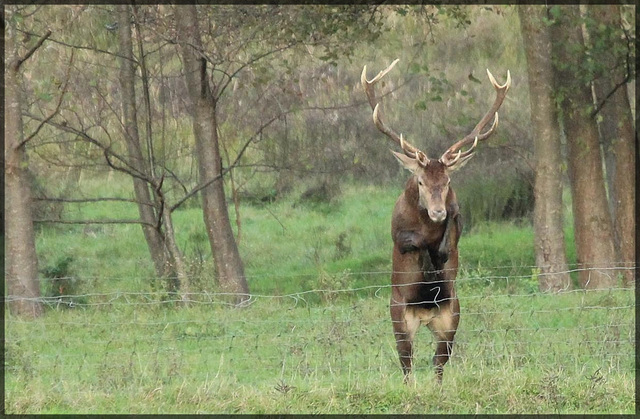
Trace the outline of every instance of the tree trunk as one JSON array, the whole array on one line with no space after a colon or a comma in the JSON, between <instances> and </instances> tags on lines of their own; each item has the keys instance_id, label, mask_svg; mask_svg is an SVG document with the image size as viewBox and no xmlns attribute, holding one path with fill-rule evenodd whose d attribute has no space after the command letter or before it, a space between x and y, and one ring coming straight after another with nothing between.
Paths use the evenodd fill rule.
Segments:
<instances>
[{"instance_id":1,"label":"tree trunk","mask_svg":"<svg viewBox=\"0 0 640 419\"><path fill-rule=\"evenodd\" d=\"M625 82L615 90L617 85L626 79L626 63L620 63L614 54L613 45L606 45L609 47L599 55L608 68L601 77L596 79L594 83L597 104L605 101L600 113L602 120L600 124L600 133L605 149L608 176L611 180L609 184L610 210L613 220L615 249L618 256L616 261L626 268L622 271L625 285L633 284L635 261L635 236L636 232L635 213L635 135L632 115ZM587 7L587 12L595 21L596 25L601 24L607 27L622 28L619 5L592 5ZM595 38L599 35L592 30L591 37ZM620 38L615 41L626 42Z\"/></svg>"},{"instance_id":2,"label":"tree trunk","mask_svg":"<svg viewBox=\"0 0 640 419\"><path fill-rule=\"evenodd\" d=\"M155 207L152 204L149 188L149 182L133 176L134 190L141 220L147 223L156 224L159 215L154 208L162 207L162 221L164 232L146 224L141 224L158 277L169 278L171 291L179 291L185 301L190 290L190 285L183 258L176 241L172 218L164 195L154 190ZM122 101L127 147L130 159L129 164L135 170L143 174L154 182L159 182L155 177L151 148L151 138L148 138L149 157L148 162L144 159L139 136L135 91L135 72L132 49L131 10L129 5L121 5L119 9L119 23L121 66ZM145 102L148 109L148 118L150 118L150 102L147 97ZM147 135L151 134L151 124L148 120ZM144 89L149 89L145 83Z\"/></svg>"},{"instance_id":3,"label":"tree trunk","mask_svg":"<svg viewBox=\"0 0 640 419\"><path fill-rule=\"evenodd\" d=\"M9 308L12 314L30 317L39 317L43 312L40 289L32 212L31 188L28 176L22 117L22 100L19 77L19 66L21 62L17 52L15 23L11 18L11 11L7 10L5 25L5 140L4 144L5 158L4 168L5 208L5 270Z\"/></svg>"},{"instance_id":4,"label":"tree trunk","mask_svg":"<svg viewBox=\"0 0 640 419\"><path fill-rule=\"evenodd\" d=\"M135 94L135 70L134 66L131 24L131 10L129 5L122 5L118 7L120 70L120 79L124 125L126 133L125 138L131 167L141 173L148 174L140 145ZM159 231L149 225L156 224L156 212L153 206L147 182L137 177L132 177L135 196L141 221L148 223L142 225L143 231L157 275L163 277L170 275L167 254L165 250L164 239Z\"/></svg>"},{"instance_id":5,"label":"tree trunk","mask_svg":"<svg viewBox=\"0 0 640 419\"><path fill-rule=\"evenodd\" d=\"M562 89L559 93L562 118L567 139L569 175L572 192L575 238L580 284L585 288L603 288L615 286L615 273L610 269L614 266L615 258L611 216L609 215L597 125L590 113L594 109L590 81L580 80L579 65L586 61L583 52L584 44L580 20L579 6L556 6L560 11L559 17L552 27L554 63L557 80L563 80Z\"/></svg>"},{"instance_id":6,"label":"tree trunk","mask_svg":"<svg viewBox=\"0 0 640 419\"><path fill-rule=\"evenodd\" d=\"M207 78L205 59L201 55L202 47L195 5L177 6L175 11L178 36L183 62L186 83L190 99L190 112L193 119L194 133L198 163L200 184L212 181L210 185L202 189L203 215L214 259L218 280L223 291L239 294L236 302L247 300L249 291L243 265L232 230L225 196L216 117L216 101L212 94Z\"/></svg>"},{"instance_id":7,"label":"tree trunk","mask_svg":"<svg viewBox=\"0 0 640 419\"><path fill-rule=\"evenodd\" d=\"M177 291L181 297L181 300L186 303L189 299L189 293L192 291L191 286L184 262L183 256L175 239L175 233L171 213L164 200L161 205L164 205L163 216L163 223L165 227L165 246L169 254L171 275L168 280L173 281L171 284L172 291Z\"/></svg>"},{"instance_id":8,"label":"tree trunk","mask_svg":"<svg viewBox=\"0 0 640 419\"><path fill-rule=\"evenodd\" d=\"M558 291L570 288L571 284L566 257L563 224L562 204L561 137L557 111L553 94L554 89L552 64L550 55L551 43L549 31L543 20L547 15L547 8L543 5L520 5L518 9L528 68L529 92L531 108L532 133L534 144L535 166L535 188L534 222L536 265L540 269L539 286L540 291Z\"/></svg>"}]
</instances>

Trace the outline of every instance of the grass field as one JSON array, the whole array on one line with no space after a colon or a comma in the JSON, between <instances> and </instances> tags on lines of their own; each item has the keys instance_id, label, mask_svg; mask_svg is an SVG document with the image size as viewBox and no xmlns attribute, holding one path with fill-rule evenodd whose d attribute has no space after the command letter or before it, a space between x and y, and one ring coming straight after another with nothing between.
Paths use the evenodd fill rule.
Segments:
<instances>
[{"instance_id":1,"label":"grass field","mask_svg":"<svg viewBox=\"0 0 640 419\"><path fill-rule=\"evenodd\" d=\"M227 307L214 297L184 309L147 295L115 294L92 298L90 307L52 310L43 318L25 323L9 316L6 334L6 413L449 413L631 413L635 410L633 291L589 292L579 291L558 296L460 293L463 310L454 356L447 367L442 388L435 385L431 369L432 339L424 328L417 337L415 385L403 386L386 307L389 288L378 290L378 297L359 297L349 292L328 303L309 303L305 294L283 298L257 297L249 308L237 309Z\"/></svg>"},{"instance_id":2,"label":"grass field","mask_svg":"<svg viewBox=\"0 0 640 419\"><path fill-rule=\"evenodd\" d=\"M186 308L172 301L154 277L138 226L48 227L39 231L38 244L42 270L50 272L66 258L65 272L71 277L75 296L51 300L46 315L28 322L5 313L5 408L7 413L575 413L635 413L635 291L624 289L597 291L570 290L558 295L539 294L534 270L532 230L527 223L483 224L465 233L460 243L461 265L457 288L463 310L453 358L445 369L443 386L436 386L430 364L434 346L427 328L417 334L414 383L403 385L388 312L390 256L389 216L398 191L371 187L346 188L339 203L310 205L292 201L242 208L242 252L252 293L252 304L242 309L229 306L212 284L200 211L188 208L175 213L178 240L190 262L197 293ZM76 216L136 215L134 207L81 207ZM45 294L53 281L42 277Z\"/></svg>"}]
</instances>

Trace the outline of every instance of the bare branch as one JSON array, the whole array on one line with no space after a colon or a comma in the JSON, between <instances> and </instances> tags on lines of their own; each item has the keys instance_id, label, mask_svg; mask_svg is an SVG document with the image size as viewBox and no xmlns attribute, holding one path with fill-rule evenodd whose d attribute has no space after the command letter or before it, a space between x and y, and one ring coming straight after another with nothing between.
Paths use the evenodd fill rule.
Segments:
<instances>
[{"instance_id":1,"label":"bare branch","mask_svg":"<svg viewBox=\"0 0 640 419\"><path fill-rule=\"evenodd\" d=\"M604 99L602 99L591 113L590 117L594 119L606 104L611 97L622 87L626 85L630 80L630 75L631 74L627 73L624 79L620 82L615 85L612 90L608 93Z\"/></svg>"},{"instance_id":2,"label":"bare branch","mask_svg":"<svg viewBox=\"0 0 640 419\"><path fill-rule=\"evenodd\" d=\"M247 140L239 152L232 164L228 167L223 169L220 174L209 180L197 186L171 207L168 210L172 212L190 198L200 191L221 178L232 169L235 168L238 163L250 144L255 140L255 138L261 134L263 130L281 117L280 113L268 121L260 127L258 131Z\"/></svg>"},{"instance_id":3,"label":"bare branch","mask_svg":"<svg viewBox=\"0 0 640 419\"><path fill-rule=\"evenodd\" d=\"M132 199L116 197L89 198L79 199L69 198L49 197L34 197L31 199L38 201L54 202L75 203L82 203L105 202L127 202L145 205L154 207L156 205L151 202L143 202Z\"/></svg>"},{"instance_id":4,"label":"bare branch","mask_svg":"<svg viewBox=\"0 0 640 419\"><path fill-rule=\"evenodd\" d=\"M186 186L181 180L170 168L165 165L159 165L160 168L169 173L170 177L175 180L185 193L189 193Z\"/></svg>"},{"instance_id":5,"label":"bare branch","mask_svg":"<svg viewBox=\"0 0 640 419\"><path fill-rule=\"evenodd\" d=\"M103 149L103 154L108 166L114 170L124 173L130 176L144 181L154 186L154 181L147 176L146 174L142 173L135 168L129 165L126 160L119 156L115 153L111 151L111 147L105 147L100 145ZM128 167L117 166L110 158L110 156L116 157L119 160L124 163Z\"/></svg>"},{"instance_id":6,"label":"bare branch","mask_svg":"<svg viewBox=\"0 0 640 419\"><path fill-rule=\"evenodd\" d=\"M217 87L216 92L216 99L222 95L224 91L235 77L242 71L246 68L266 57L285 51L291 48L300 43L299 41L294 41L285 45L255 56L248 60L237 68L233 73L229 74L215 67L212 67L212 72L217 71L223 73L227 78L226 82Z\"/></svg>"},{"instance_id":7,"label":"bare branch","mask_svg":"<svg viewBox=\"0 0 640 419\"><path fill-rule=\"evenodd\" d=\"M135 59L124 57L116 53L91 46L74 45L61 41L52 38L48 41L71 48L75 49L86 50L107 54L116 57L122 58L136 62ZM17 29L20 32L26 35L37 35L28 31Z\"/></svg>"},{"instance_id":8,"label":"bare branch","mask_svg":"<svg viewBox=\"0 0 640 419\"><path fill-rule=\"evenodd\" d=\"M113 169L123 172L133 177L140 179L153 185L155 183L146 174L142 173L128 163L125 157L111 150L111 147L103 144L101 142L90 136L85 131L74 128L64 123L57 123L50 120L44 122L47 124L66 132L74 134L81 138L85 141L95 145L103 150L104 155L108 165ZM24 115L38 121L43 121L44 119L29 113L24 113ZM125 167L116 166L111 160L110 157L117 159L125 165Z\"/></svg>"},{"instance_id":9,"label":"bare branch","mask_svg":"<svg viewBox=\"0 0 640 419\"><path fill-rule=\"evenodd\" d=\"M97 220L66 220L44 219L33 219L34 223L46 223L69 224L137 224L148 225L154 227L156 227L152 224L141 220L123 219Z\"/></svg>"},{"instance_id":10,"label":"bare branch","mask_svg":"<svg viewBox=\"0 0 640 419\"><path fill-rule=\"evenodd\" d=\"M44 42L52 33L51 30L48 30L29 51L21 58L19 58L14 67L14 71L18 71L19 67L32 55L35 53L35 52Z\"/></svg>"},{"instance_id":11,"label":"bare branch","mask_svg":"<svg viewBox=\"0 0 640 419\"><path fill-rule=\"evenodd\" d=\"M608 100L613 96L618 89L630 82L632 75L632 61L631 56L632 50L632 46L635 42L635 40L632 40L627 30L623 28L623 32L627 41L627 49L626 53L625 62L626 70L624 79L620 83L616 84L613 88L607 95L596 107L591 114L591 118L595 118L605 105Z\"/></svg>"},{"instance_id":12,"label":"bare branch","mask_svg":"<svg viewBox=\"0 0 640 419\"><path fill-rule=\"evenodd\" d=\"M74 52L72 49L71 55L67 69L63 86L56 107L49 116L48 116L43 120L40 123L31 135L30 135L19 144L18 147L22 147L23 146L37 135L43 126L49 121L56 115L58 114L65 94L66 93L70 77L70 72L74 57Z\"/></svg>"}]
</instances>

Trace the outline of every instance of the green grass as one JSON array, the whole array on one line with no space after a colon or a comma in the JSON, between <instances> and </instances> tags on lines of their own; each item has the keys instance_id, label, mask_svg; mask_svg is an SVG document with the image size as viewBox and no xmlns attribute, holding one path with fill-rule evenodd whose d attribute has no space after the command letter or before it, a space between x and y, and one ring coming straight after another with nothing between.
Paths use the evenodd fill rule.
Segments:
<instances>
[{"instance_id":1,"label":"green grass","mask_svg":"<svg viewBox=\"0 0 640 419\"><path fill-rule=\"evenodd\" d=\"M434 343L426 328L417 333L414 384L403 385L388 312L390 257L390 216L399 188L345 186L339 201L306 205L294 199L258 206L243 205L240 247L253 297L251 306L241 309L228 306L222 296L217 296L201 213L195 206L174 212L178 241L199 284L192 305L180 307L157 284L139 226L131 225L41 227L37 239L41 269L63 265L64 257L73 257L67 273L75 278L74 308L52 302L41 319L26 322L5 312L5 408L8 413L580 413L633 413L635 409L634 326L634 296L632 290L570 291L560 295L539 294L534 274L533 231L528 223L477 223L463 234L460 244L461 264L457 288L463 310L453 358L446 367L443 387L436 386L430 364ZM123 218L136 216L135 207L114 203L82 206L74 216ZM42 278L44 290L51 279Z\"/></svg>"},{"instance_id":2,"label":"green grass","mask_svg":"<svg viewBox=\"0 0 640 419\"><path fill-rule=\"evenodd\" d=\"M382 288L373 299L344 294L335 303L307 304L303 293L296 298L258 298L246 309L228 308L215 299L180 308L151 296L113 295L91 298L91 306L74 309L54 309L41 319L26 322L7 316L6 389L6 413L632 413L634 409L634 331L632 291L580 292L557 295L461 294L462 319L452 360L446 369L442 389L435 385L429 362L433 352L432 339L425 328L417 336L414 384L403 385L388 317L388 288Z\"/></svg>"},{"instance_id":3,"label":"green grass","mask_svg":"<svg viewBox=\"0 0 640 419\"><path fill-rule=\"evenodd\" d=\"M398 191L371 187L350 187L339 202L323 204L302 204L293 199L258 207L243 204L241 211L242 234L239 246L251 290L257 293L287 293L316 288L315 282L321 273L340 274L347 270L358 274L351 277L357 287L386 280L367 273L390 270L390 216ZM81 278L102 278L103 280L90 283L87 290L104 289L148 290L154 272L140 227L132 224L49 227L42 228L36 240L42 268L56 263L67 255L73 257L72 274ZM178 242L194 272L203 272L202 286L210 290L215 281L207 272L212 272L212 262L201 211L196 207L175 211L173 215ZM92 219L119 218L135 218L136 210L132 204L86 204L69 217ZM235 229L235 215L232 211L232 224Z\"/></svg>"},{"instance_id":4,"label":"green grass","mask_svg":"<svg viewBox=\"0 0 640 419\"><path fill-rule=\"evenodd\" d=\"M270 205L268 209L260 208L248 208L242 212L243 224L245 228L240 247L246 266L250 287L259 291L285 293L315 288L314 280L323 272L338 274L348 270L355 274L352 278L352 286L361 286L381 281L368 273L390 270L390 211L396 199L397 192L370 187L352 188L345 192L340 202L308 205L287 201ZM281 276L286 279L275 284L272 279ZM301 282L285 280L291 277L298 277Z\"/></svg>"},{"instance_id":5,"label":"green grass","mask_svg":"<svg viewBox=\"0 0 640 419\"><path fill-rule=\"evenodd\" d=\"M241 205L242 234L239 246L250 288L253 292L282 294L317 288L317 280L323 275L339 276L349 272L349 286L358 287L387 282L391 268L390 222L392 209L401 189L351 185L343 187L343 193L335 203L302 204L294 198L260 206ZM89 284L87 290L104 289L148 290L154 274L140 226L130 225L104 225L43 227L37 237L41 267L47 267L68 256L72 256L71 274L84 279L103 278ZM527 223L477 223L471 230L465 229L460 244L460 265L462 270L472 271L487 268L508 267L507 275L531 274L531 267L535 265L532 227ZM191 274L200 276L201 287L211 290L215 281L209 273L213 271L208 241L200 209L192 207L176 211L173 215L178 243L185 255ZM120 218L136 218L136 209L132 204L122 203L82 205L67 217L91 219ZM236 229L235 214L232 210L232 224Z\"/></svg>"}]
</instances>

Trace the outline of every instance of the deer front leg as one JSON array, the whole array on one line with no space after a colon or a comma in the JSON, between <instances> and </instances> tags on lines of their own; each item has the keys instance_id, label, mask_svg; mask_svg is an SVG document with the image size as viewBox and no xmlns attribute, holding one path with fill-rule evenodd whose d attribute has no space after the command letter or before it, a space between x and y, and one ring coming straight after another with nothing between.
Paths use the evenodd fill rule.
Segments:
<instances>
[{"instance_id":1,"label":"deer front leg","mask_svg":"<svg viewBox=\"0 0 640 419\"><path fill-rule=\"evenodd\" d=\"M439 247L434 265L438 265L438 269L442 269L444 272L444 280L450 282L456 279L458 266L458 243L462 229L462 218L460 214L456 214L449 219L447 219L447 224L445 233L442 241ZM432 260L434 257L432 254Z\"/></svg>"},{"instance_id":2,"label":"deer front leg","mask_svg":"<svg viewBox=\"0 0 640 419\"><path fill-rule=\"evenodd\" d=\"M425 239L422 235L415 231L406 230L408 231L401 231L397 233L394 238L395 243L398 247L399 252L402 254L418 250L425 246Z\"/></svg>"},{"instance_id":3,"label":"deer front leg","mask_svg":"<svg viewBox=\"0 0 640 419\"><path fill-rule=\"evenodd\" d=\"M438 248L437 256L438 260L434 261L434 265L438 265L442 266L448 261L450 248L451 248L450 232L452 228L453 221L452 220L453 217L449 216L446 221L446 226L443 238Z\"/></svg>"},{"instance_id":4,"label":"deer front leg","mask_svg":"<svg viewBox=\"0 0 640 419\"><path fill-rule=\"evenodd\" d=\"M441 264L445 264L449 259L452 249L456 249L459 238L462 231L462 218L460 214L456 212L450 212L446 220L446 225L442 240L438 248L438 259ZM434 260L434 265L436 264Z\"/></svg>"}]
</instances>

